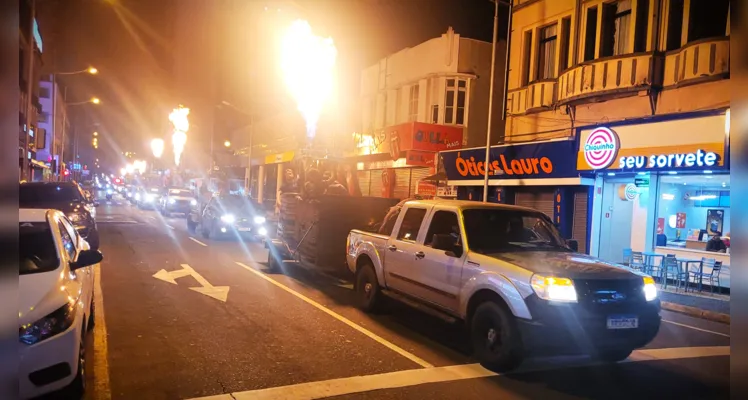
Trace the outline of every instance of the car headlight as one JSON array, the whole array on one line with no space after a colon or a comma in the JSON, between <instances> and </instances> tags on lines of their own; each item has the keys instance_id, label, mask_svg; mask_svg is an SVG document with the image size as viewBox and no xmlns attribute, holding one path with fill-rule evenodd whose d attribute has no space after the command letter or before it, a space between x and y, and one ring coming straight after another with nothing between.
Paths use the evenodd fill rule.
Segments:
<instances>
[{"instance_id":1,"label":"car headlight","mask_svg":"<svg viewBox=\"0 0 748 400\"><path fill-rule=\"evenodd\" d=\"M112 190L111 189L107 189L106 193L109 195L113 194Z\"/></svg>"},{"instance_id":2,"label":"car headlight","mask_svg":"<svg viewBox=\"0 0 748 400\"><path fill-rule=\"evenodd\" d=\"M145 200L146 202L150 202L154 200L154 196L150 194L146 194L145 196Z\"/></svg>"},{"instance_id":3,"label":"car headlight","mask_svg":"<svg viewBox=\"0 0 748 400\"><path fill-rule=\"evenodd\" d=\"M235 222L235 218L234 215L230 214L226 214L220 217L221 221L225 223L233 223Z\"/></svg>"},{"instance_id":4,"label":"car headlight","mask_svg":"<svg viewBox=\"0 0 748 400\"><path fill-rule=\"evenodd\" d=\"M140 200L141 197L139 193L137 193L134 195L136 200Z\"/></svg>"},{"instance_id":5,"label":"car headlight","mask_svg":"<svg viewBox=\"0 0 748 400\"><path fill-rule=\"evenodd\" d=\"M577 295L572 280L568 278L552 277L548 277L536 274L531 277L531 285L534 291L541 299L560 302L577 302Z\"/></svg>"},{"instance_id":6,"label":"car headlight","mask_svg":"<svg viewBox=\"0 0 748 400\"><path fill-rule=\"evenodd\" d=\"M190 203L192 206L196 206L198 203L196 199L192 199L190 202Z\"/></svg>"},{"instance_id":7,"label":"car headlight","mask_svg":"<svg viewBox=\"0 0 748 400\"><path fill-rule=\"evenodd\" d=\"M67 330L73 323L75 319L75 303L67 304L34 323L27 324L19 328L19 340L24 344L32 345Z\"/></svg>"},{"instance_id":8,"label":"car headlight","mask_svg":"<svg viewBox=\"0 0 748 400\"><path fill-rule=\"evenodd\" d=\"M176 201L174 198L169 198L168 201L169 204L173 204L177 202Z\"/></svg>"},{"instance_id":9,"label":"car headlight","mask_svg":"<svg viewBox=\"0 0 748 400\"><path fill-rule=\"evenodd\" d=\"M266 218L261 216L255 216L254 219L254 223L257 224L262 224L266 222Z\"/></svg>"},{"instance_id":10,"label":"car headlight","mask_svg":"<svg viewBox=\"0 0 748 400\"><path fill-rule=\"evenodd\" d=\"M654 278L650 276L644 276L643 279L644 284L643 289L645 296L646 301L654 301L657 297L657 290Z\"/></svg>"},{"instance_id":11,"label":"car headlight","mask_svg":"<svg viewBox=\"0 0 748 400\"><path fill-rule=\"evenodd\" d=\"M260 229L259 227L258 234L261 236L266 236L267 234L267 229L265 227L261 227Z\"/></svg>"}]
</instances>

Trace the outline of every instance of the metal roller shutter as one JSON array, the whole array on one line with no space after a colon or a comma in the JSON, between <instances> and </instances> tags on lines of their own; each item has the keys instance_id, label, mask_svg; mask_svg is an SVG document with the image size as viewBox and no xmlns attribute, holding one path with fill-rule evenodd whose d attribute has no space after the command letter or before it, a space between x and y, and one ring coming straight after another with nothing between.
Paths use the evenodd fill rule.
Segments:
<instances>
[{"instance_id":1,"label":"metal roller shutter","mask_svg":"<svg viewBox=\"0 0 748 400\"><path fill-rule=\"evenodd\" d=\"M554 194L554 190L547 190L545 191L521 192L516 192L515 197L515 205L532 208L540 211L546 214L549 218L553 218L553 209L554 203L553 198Z\"/></svg>"},{"instance_id":2,"label":"metal roller shutter","mask_svg":"<svg viewBox=\"0 0 748 400\"><path fill-rule=\"evenodd\" d=\"M369 196L376 197L382 197L382 175L383 169L374 169L370 171L370 187Z\"/></svg>"},{"instance_id":3,"label":"metal roller shutter","mask_svg":"<svg viewBox=\"0 0 748 400\"><path fill-rule=\"evenodd\" d=\"M576 192L574 198L573 224L572 227L572 239L578 240L579 248L579 252L586 253L587 216L588 200L587 192Z\"/></svg>"},{"instance_id":4,"label":"metal roller shutter","mask_svg":"<svg viewBox=\"0 0 748 400\"><path fill-rule=\"evenodd\" d=\"M363 196L370 196L371 172L369 169L364 171L357 171L359 183L360 188Z\"/></svg>"},{"instance_id":5,"label":"metal roller shutter","mask_svg":"<svg viewBox=\"0 0 748 400\"><path fill-rule=\"evenodd\" d=\"M414 196L417 192L418 183L424 178L428 177L431 173L431 169L427 167L421 167L417 168L412 168L411 173L410 196Z\"/></svg>"},{"instance_id":6,"label":"metal roller shutter","mask_svg":"<svg viewBox=\"0 0 748 400\"><path fill-rule=\"evenodd\" d=\"M403 200L408 198L410 193L410 188L411 168L399 168L395 170L396 183L394 190L394 198Z\"/></svg>"}]
</instances>

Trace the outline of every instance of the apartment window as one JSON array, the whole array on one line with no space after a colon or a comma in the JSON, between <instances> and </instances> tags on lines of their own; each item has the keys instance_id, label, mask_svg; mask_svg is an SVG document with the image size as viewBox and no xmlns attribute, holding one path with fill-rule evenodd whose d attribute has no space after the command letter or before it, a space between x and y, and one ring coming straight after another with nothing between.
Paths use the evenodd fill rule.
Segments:
<instances>
[{"instance_id":1,"label":"apartment window","mask_svg":"<svg viewBox=\"0 0 748 400\"><path fill-rule=\"evenodd\" d=\"M526 86L529 82L530 78L531 54L532 44L532 31L528 31L524 33L522 50L523 48L521 76L522 86Z\"/></svg>"},{"instance_id":2,"label":"apartment window","mask_svg":"<svg viewBox=\"0 0 748 400\"><path fill-rule=\"evenodd\" d=\"M418 116L418 108L419 90L419 86L420 85L416 84L410 87L409 102L409 116L408 121L416 121Z\"/></svg>"},{"instance_id":3,"label":"apartment window","mask_svg":"<svg viewBox=\"0 0 748 400\"><path fill-rule=\"evenodd\" d=\"M446 86L445 109L445 118L444 122L447 124L451 124L464 125L465 121L466 91L466 80L454 79L446 79Z\"/></svg>"},{"instance_id":4,"label":"apartment window","mask_svg":"<svg viewBox=\"0 0 748 400\"><path fill-rule=\"evenodd\" d=\"M547 79L551 79L555 77L554 69L555 65L556 48L557 40L557 24L556 24L540 29L539 49L538 53L537 78L540 80Z\"/></svg>"},{"instance_id":5,"label":"apartment window","mask_svg":"<svg viewBox=\"0 0 748 400\"><path fill-rule=\"evenodd\" d=\"M585 40L584 57L584 61L589 61L595 59L595 45L597 41L597 18L598 12L597 7L592 7L587 10L585 30Z\"/></svg>"},{"instance_id":6,"label":"apartment window","mask_svg":"<svg viewBox=\"0 0 748 400\"><path fill-rule=\"evenodd\" d=\"M681 40L683 25L684 0L670 0L668 12L667 16L668 18L666 42L666 51L669 51L677 49L681 47Z\"/></svg>"},{"instance_id":7,"label":"apartment window","mask_svg":"<svg viewBox=\"0 0 748 400\"><path fill-rule=\"evenodd\" d=\"M616 56L627 53L629 42L629 36L631 21L631 0L621 0L615 3L603 5L603 14L601 30L601 34L600 57Z\"/></svg>"},{"instance_id":8,"label":"apartment window","mask_svg":"<svg viewBox=\"0 0 748 400\"><path fill-rule=\"evenodd\" d=\"M40 87L39 90L39 97L44 98L50 98L50 92L49 88L45 87Z\"/></svg>"},{"instance_id":9,"label":"apartment window","mask_svg":"<svg viewBox=\"0 0 748 400\"><path fill-rule=\"evenodd\" d=\"M716 37L722 37L726 35L729 9L729 0L692 1L690 7L688 29L688 42L692 42L697 40Z\"/></svg>"},{"instance_id":10,"label":"apartment window","mask_svg":"<svg viewBox=\"0 0 748 400\"><path fill-rule=\"evenodd\" d=\"M432 105L431 108L431 123L436 124L438 124L439 112L439 106L437 105Z\"/></svg>"},{"instance_id":11,"label":"apartment window","mask_svg":"<svg viewBox=\"0 0 748 400\"><path fill-rule=\"evenodd\" d=\"M634 41L634 53L645 52L647 49L647 45L646 41L649 24L649 0L638 0L637 6Z\"/></svg>"},{"instance_id":12,"label":"apartment window","mask_svg":"<svg viewBox=\"0 0 748 400\"><path fill-rule=\"evenodd\" d=\"M561 26L561 38L559 60L559 72L563 71L571 66L569 62L570 42L570 36L571 18L567 17L562 19Z\"/></svg>"}]
</instances>

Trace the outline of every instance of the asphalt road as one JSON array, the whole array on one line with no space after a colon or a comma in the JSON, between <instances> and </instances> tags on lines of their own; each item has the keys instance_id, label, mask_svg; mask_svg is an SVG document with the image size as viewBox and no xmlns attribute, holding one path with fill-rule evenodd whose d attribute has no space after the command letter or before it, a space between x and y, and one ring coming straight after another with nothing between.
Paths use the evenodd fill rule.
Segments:
<instances>
[{"instance_id":1,"label":"asphalt road","mask_svg":"<svg viewBox=\"0 0 748 400\"><path fill-rule=\"evenodd\" d=\"M529 359L518 372L499 376L483 369L471 358L459 324L450 324L396 304L380 315L367 315L354 308L351 286L330 277L316 275L289 264L284 275L265 272L266 251L260 243L207 239L188 233L184 218L162 218L157 212L139 210L119 198L110 203L102 201L97 217L104 256L97 289L97 322L89 348L89 399L191 399L210 396L215 399L304 399L325 397L351 399L622 398L727 398L729 394L729 326L662 311L664 322L657 338L647 348L635 352L627 362L612 366L594 365L584 357Z\"/></svg>"}]
</instances>

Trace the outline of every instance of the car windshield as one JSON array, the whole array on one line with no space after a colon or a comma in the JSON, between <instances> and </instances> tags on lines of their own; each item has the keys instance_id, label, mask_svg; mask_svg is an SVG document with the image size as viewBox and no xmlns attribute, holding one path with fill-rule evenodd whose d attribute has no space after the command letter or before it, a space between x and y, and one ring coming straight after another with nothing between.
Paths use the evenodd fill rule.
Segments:
<instances>
[{"instance_id":1,"label":"car windshield","mask_svg":"<svg viewBox=\"0 0 748 400\"><path fill-rule=\"evenodd\" d=\"M33 184L30 185L22 184L19 190L19 202L21 206L29 204L60 201L58 202L80 202L84 201L83 195L77 187L70 185L63 185L43 184L39 185Z\"/></svg>"},{"instance_id":2,"label":"car windshield","mask_svg":"<svg viewBox=\"0 0 748 400\"><path fill-rule=\"evenodd\" d=\"M252 212L252 208L249 201L241 196L230 195L226 196L222 196L218 198L218 202L223 209L227 212L235 213L239 214Z\"/></svg>"},{"instance_id":3,"label":"car windshield","mask_svg":"<svg viewBox=\"0 0 748 400\"><path fill-rule=\"evenodd\" d=\"M19 275L53 271L59 266L59 260L56 251L55 242L48 222L21 222L19 225Z\"/></svg>"},{"instance_id":4,"label":"car windshield","mask_svg":"<svg viewBox=\"0 0 748 400\"><path fill-rule=\"evenodd\" d=\"M558 231L544 214L538 212L522 211L507 209L468 209L463 211L466 235L471 250L483 254L489 254L501 251L532 250L560 250L569 251Z\"/></svg>"},{"instance_id":5,"label":"car windshield","mask_svg":"<svg viewBox=\"0 0 748 400\"><path fill-rule=\"evenodd\" d=\"M191 196L191 191L184 189L170 189L169 191L169 195L174 196L178 196L187 197Z\"/></svg>"}]
</instances>

